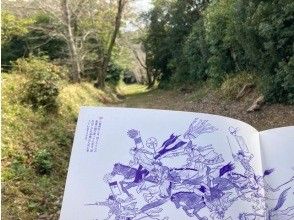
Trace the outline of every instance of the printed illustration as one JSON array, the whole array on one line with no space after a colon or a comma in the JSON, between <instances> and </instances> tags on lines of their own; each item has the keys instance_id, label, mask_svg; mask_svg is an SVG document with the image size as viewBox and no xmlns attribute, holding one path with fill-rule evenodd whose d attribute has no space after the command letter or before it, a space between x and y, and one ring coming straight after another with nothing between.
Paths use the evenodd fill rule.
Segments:
<instances>
[{"instance_id":1,"label":"printed illustration","mask_svg":"<svg viewBox=\"0 0 294 220\"><path fill-rule=\"evenodd\" d=\"M218 129L206 120L196 118L182 134L171 134L163 143L159 143L156 137L151 137L143 141L139 130L131 129L125 134L134 142L129 151L130 159L129 164L115 163L112 170L105 174L104 181L109 187L109 196L103 201L84 204L88 206L105 206L108 210L108 216L98 216L99 219L132 220L146 219L165 220L170 218L164 214L164 206L171 205L193 219L205 220L212 219L238 219L242 220L265 219L269 220L278 219L294 219L294 206L289 207L285 205L287 200L294 200L289 190L293 187L294 176L278 186L271 186L266 179L275 172L275 168L265 169L263 175L258 175L252 165L254 156L249 150L243 137L239 135L238 128L229 127L227 134L227 144L231 154L231 160L225 160L221 153L217 151L217 147L209 144L202 146L197 143L200 136L206 134L213 135ZM237 216L231 216L230 208L236 203L247 204L252 208L250 212L240 209ZM173 160L179 157L186 158L181 166L171 166ZM270 207L268 200L276 205ZM202 213L210 213L205 215Z\"/></svg>"}]
</instances>

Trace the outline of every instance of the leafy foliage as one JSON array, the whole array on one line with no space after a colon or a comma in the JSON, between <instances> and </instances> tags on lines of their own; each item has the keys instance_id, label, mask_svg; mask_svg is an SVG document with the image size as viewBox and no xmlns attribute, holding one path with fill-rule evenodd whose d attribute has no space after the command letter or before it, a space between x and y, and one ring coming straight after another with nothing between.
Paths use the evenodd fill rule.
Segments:
<instances>
[{"instance_id":1,"label":"leafy foliage","mask_svg":"<svg viewBox=\"0 0 294 220\"><path fill-rule=\"evenodd\" d=\"M267 100L273 102L294 103L294 96L293 83L294 85L293 52L294 26L294 5L293 1L287 0L276 0L271 3L259 1L257 5L257 9L254 14L254 19L258 38L261 42L258 47L261 52L261 58L260 71L263 75L263 91Z\"/></svg>"},{"instance_id":2,"label":"leafy foliage","mask_svg":"<svg viewBox=\"0 0 294 220\"><path fill-rule=\"evenodd\" d=\"M67 58L67 48L66 41L59 37L55 36L51 36L50 32L46 31L45 32L46 28L51 28L51 29L55 27L55 22L50 17L45 14L39 13L34 16L30 19L16 19L15 16L8 12L3 12L4 17L2 18L2 22L8 22L7 25L11 25L7 31L4 24L2 29L2 35L5 35L2 40L1 51L2 49L1 64L5 70L9 70L11 67L11 63L19 58L28 57L29 55L40 56L48 56L49 60L59 59L63 59ZM5 21L8 19L7 17L15 19L15 24L8 24L13 21ZM33 28L29 28L29 25L35 27Z\"/></svg>"},{"instance_id":3,"label":"leafy foliage","mask_svg":"<svg viewBox=\"0 0 294 220\"><path fill-rule=\"evenodd\" d=\"M2 11L1 14L1 19L2 23L1 28L1 36L2 44L4 44L10 40L13 38L11 37L26 35L24 34L28 33L28 26L33 23L33 20L29 18L30 19L24 19L18 18L14 15L10 13L7 11Z\"/></svg>"},{"instance_id":4,"label":"leafy foliage","mask_svg":"<svg viewBox=\"0 0 294 220\"><path fill-rule=\"evenodd\" d=\"M106 82L110 83L112 85L117 86L121 77L122 76L124 71L121 67L114 63L110 63L110 64L108 68L107 73Z\"/></svg>"},{"instance_id":5,"label":"leafy foliage","mask_svg":"<svg viewBox=\"0 0 294 220\"><path fill-rule=\"evenodd\" d=\"M166 79L165 85L175 82L192 82L196 83L200 81L213 80L215 84L221 86L223 81L227 79L227 75L235 75L243 71L251 73L256 72L262 79L262 90L267 100L273 102L293 103L293 65L294 9L294 3L290 0L276 0L272 1L252 0L216 0L209 3L205 1L174 1L168 2L157 0L153 9L149 13L150 22L145 40L147 54L149 54L151 67L161 72L161 84ZM170 81L171 77L175 80Z\"/></svg>"},{"instance_id":6,"label":"leafy foliage","mask_svg":"<svg viewBox=\"0 0 294 220\"><path fill-rule=\"evenodd\" d=\"M21 38L29 32L28 26L34 22L33 19L24 19L18 18L10 12L4 10L1 13L1 19L2 23L1 28L1 48L2 52L1 57L1 64L4 69L9 69L10 61L14 61L20 57L24 57L28 56L28 52L26 42Z\"/></svg>"},{"instance_id":7,"label":"leafy foliage","mask_svg":"<svg viewBox=\"0 0 294 220\"><path fill-rule=\"evenodd\" d=\"M148 32L144 42L148 57L152 57L149 64L155 69L161 73L161 84L170 79L174 71L180 68L177 66L185 67L185 60L182 56L183 52L182 48L186 39L191 31L194 23L199 17L199 7L195 7L195 2L175 0L165 1L158 0L156 1L153 9L149 13L150 24L148 28ZM203 4L205 4L204 0Z\"/></svg>"},{"instance_id":8,"label":"leafy foliage","mask_svg":"<svg viewBox=\"0 0 294 220\"><path fill-rule=\"evenodd\" d=\"M206 39L209 46L210 56L208 60L209 66L208 71L211 78L218 82L221 82L226 74L236 71L236 66L234 58L236 55L234 54L236 49L239 49L238 45L235 41L233 31L234 27L234 23L231 19L233 18L233 14L234 0L225 0L223 1L217 1L216 3L209 6L206 11L205 21L206 35Z\"/></svg>"},{"instance_id":9,"label":"leafy foliage","mask_svg":"<svg viewBox=\"0 0 294 220\"><path fill-rule=\"evenodd\" d=\"M264 76L263 79L262 89L264 94L265 94L266 99L271 102L278 102L283 103L294 104L294 57L291 57L289 62L288 63L284 62L279 63L279 67L276 71L276 74L275 74L271 76Z\"/></svg>"},{"instance_id":10,"label":"leafy foliage","mask_svg":"<svg viewBox=\"0 0 294 220\"><path fill-rule=\"evenodd\" d=\"M37 151L34 157L33 163L37 172L42 175L46 174L50 174L53 168L52 156L51 155L49 151L45 149L41 149Z\"/></svg>"},{"instance_id":11,"label":"leafy foliage","mask_svg":"<svg viewBox=\"0 0 294 220\"><path fill-rule=\"evenodd\" d=\"M27 57L29 56L29 52L27 49L27 45L25 40L22 39L24 38L17 36L15 36L11 38L10 41L2 44L1 47L2 54L1 55L1 66L3 70L7 70L6 71L11 69L11 63L19 58L23 57Z\"/></svg>"},{"instance_id":12,"label":"leafy foliage","mask_svg":"<svg viewBox=\"0 0 294 220\"><path fill-rule=\"evenodd\" d=\"M59 59L63 59L63 60L67 58L68 52L67 43L65 39L58 35L51 32L47 30L58 29L59 27L56 20L44 13L37 13L34 17L34 28L27 33L27 34L21 38L28 43L26 44L30 46L26 49L29 50L31 55L38 56L48 56L49 60Z\"/></svg>"},{"instance_id":13,"label":"leafy foliage","mask_svg":"<svg viewBox=\"0 0 294 220\"><path fill-rule=\"evenodd\" d=\"M208 75L207 71L209 54L208 46L205 39L205 32L203 19L199 19L193 26L193 29L189 35L184 45L183 50L183 59L182 63L179 63L179 67L177 68L176 75L177 81L180 81L182 77L186 80L197 81L202 81L207 79Z\"/></svg>"},{"instance_id":14,"label":"leafy foliage","mask_svg":"<svg viewBox=\"0 0 294 220\"><path fill-rule=\"evenodd\" d=\"M31 105L35 109L41 108L49 111L56 110L57 106L57 97L59 93L59 81L62 76L62 72L61 68L53 64L49 63L46 58L41 58L31 57L29 58L19 59L13 63L12 71L20 73L25 75L28 79L24 87L25 89L25 101Z\"/></svg>"}]
</instances>

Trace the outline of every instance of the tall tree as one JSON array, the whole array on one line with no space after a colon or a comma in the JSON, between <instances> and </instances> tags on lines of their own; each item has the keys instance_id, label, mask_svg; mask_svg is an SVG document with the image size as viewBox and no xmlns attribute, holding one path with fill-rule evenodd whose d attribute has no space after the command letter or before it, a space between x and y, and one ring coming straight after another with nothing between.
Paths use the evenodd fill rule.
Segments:
<instances>
[{"instance_id":1,"label":"tall tree","mask_svg":"<svg viewBox=\"0 0 294 220\"><path fill-rule=\"evenodd\" d=\"M52 25L46 26L39 26L33 27L37 30L41 30L46 33L50 36L57 36L63 38L67 42L68 48L68 53L69 61L71 72L70 76L73 82L80 82L82 69L81 68L81 63L82 61L81 56L83 53L83 43L89 35L89 30L86 28L80 28L79 24L86 17L92 17L91 11L89 11L92 1L86 0L48 0L46 1L38 1L34 3L37 5L33 5L39 13L43 13L51 18L54 23L52 27Z\"/></svg>"},{"instance_id":2,"label":"tall tree","mask_svg":"<svg viewBox=\"0 0 294 220\"><path fill-rule=\"evenodd\" d=\"M175 0L154 0L154 6L148 14L149 20L149 24L147 28L147 33L146 37L143 41L147 52L150 58L150 63L154 69L160 72L161 81L159 85L161 86L168 82L174 74L180 68L185 69L181 72L186 72L187 65L185 63L183 59L183 46L192 29L193 25L202 15L203 11L209 3L209 0L189 1Z\"/></svg>"},{"instance_id":3,"label":"tall tree","mask_svg":"<svg viewBox=\"0 0 294 220\"><path fill-rule=\"evenodd\" d=\"M73 21L70 9L69 10L69 5L68 0L62 0L61 5L63 13L63 15L66 27L66 31L65 32L67 36L67 41L69 49L70 55L71 64L72 78L73 82L80 82L81 78L80 73L81 75L81 70L79 56L78 57L77 47L73 31Z\"/></svg>"},{"instance_id":4,"label":"tall tree","mask_svg":"<svg viewBox=\"0 0 294 220\"><path fill-rule=\"evenodd\" d=\"M101 67L97 74L97 80L95 84L94 83L95 87L100 88L104 88L105 86L105 81L107 73L107 68L110 62L113 49L120 29L122 17L125 6L127 2L127 0L118 0L117 3L117 11L115 19L115 24L113 32L111 36L110 41L108 45L106 53L104 55Z\"/></svg>"}]
</instances>

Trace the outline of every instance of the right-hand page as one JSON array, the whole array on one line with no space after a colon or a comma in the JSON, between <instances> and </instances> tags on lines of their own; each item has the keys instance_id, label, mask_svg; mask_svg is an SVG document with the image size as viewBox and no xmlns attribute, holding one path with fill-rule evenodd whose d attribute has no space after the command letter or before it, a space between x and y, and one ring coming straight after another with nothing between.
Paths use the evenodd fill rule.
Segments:
<instances>
[{"instance_id":1,"label":"right-hand page","mask_svg":"<svg viewBox=\"0 0 294 220\"><path fill-rule=\"evenodd\" d=\"M294 125L289 127L286 127L268 130L260 132L260 138L262 158L262 164L264 171L263 180L264 178L264 185L266 192L266 204L267 208L266 215L266 219L273 220L285 220L294 219Z\"/></svg>"}]
</instances>

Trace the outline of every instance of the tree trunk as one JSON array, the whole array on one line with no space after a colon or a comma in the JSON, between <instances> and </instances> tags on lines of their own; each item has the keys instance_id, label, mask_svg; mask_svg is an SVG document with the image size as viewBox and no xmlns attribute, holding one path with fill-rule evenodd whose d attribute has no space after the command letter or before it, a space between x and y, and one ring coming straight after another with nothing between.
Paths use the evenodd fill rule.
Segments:
<instances>
[{"instance_id":1,"label":"tree trunk","mask_svg":"<svg viewBox=\"0 0 294 220\"><path fill-rule=\"evenodd\" d=\"M152 73L152 72L149 67L146 67L146 71L147 79L148 83L147 81L148 87L146 88L150 89L154 86L155 82L155 79Z\"/></svg>"},{"instance_id":2,"label":"tree trunk","mask_svg":"<svg viewBox=\"0 0 294 220\"><path fill-rule=\"evenodd\" d=\"M155 78L153 73L152 70L151 71L149 64L148 66L147 53L145 59L145 63L144 65L140 58L136 50L134 49L133 48L133 52L135 56L135 57L139 63L141 67L143 67L145 69L147 77L147 86L148 86L147 88L149 89L153 87L155 83Z\"/></svg>"},{"instance_id":3,"label":"tree trunk","mask_svg":"<svg viewBox=\"0 0 294 220\"><path fill-rule=\"evenodd\" d=\"M111 59L111 56L113 48L115 44L116 39L119 32L123 10L124 6L125 6L126 0L118 0L118 8L115 20L115 27L113 32L111 38L110 42L108 46L107 52L104 56L101 69L98 73L97 76L97 80L95 84L94 85L95 87L104 88L105 86L105 81L107 73L107 68Z\"/></svg>"},{"instance_id":4,"label":"tree trunk","mask_svg":"<svg viewBox=\"0 0 294 220\"><path fill-rule=\"evenodd\" d=\"M103 88L101 89L105 88L105 82L107 70L107 67L108 63L107 65L105 64L109 62L104 60L103 59L100 70L98 72L97 76L97 80L94 84L95 87L98 88Z\"/></svg>"},{"instance_id":5,"label":"tree trunk","mask_svg":"<svg viewBox=\"0 0 294 220\"><path fill-rule=\"evenodd\" d=\"M67 30L66 29L67 37L67 42L69 47L71 66L71 70L72 78L73 82L80 82L81 80L80 73L81 75L81 70L79 58L77 51L77 47L76 46L73 32L72 27L71 16L68 3L68 0L62 0L62 6L64 17L65 22Z\"/></svg>"}]
</instances>

